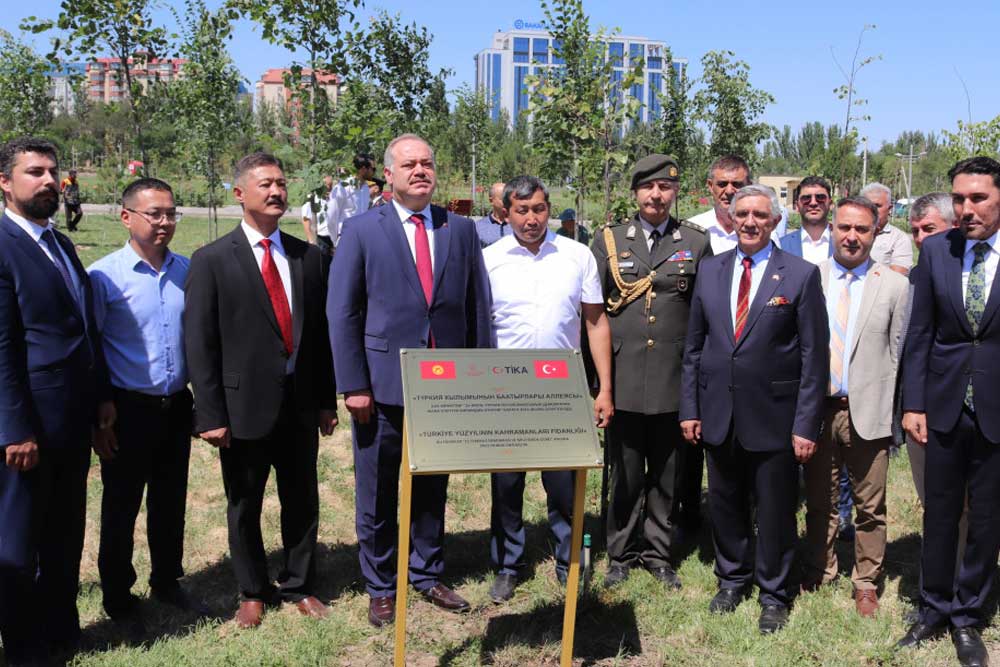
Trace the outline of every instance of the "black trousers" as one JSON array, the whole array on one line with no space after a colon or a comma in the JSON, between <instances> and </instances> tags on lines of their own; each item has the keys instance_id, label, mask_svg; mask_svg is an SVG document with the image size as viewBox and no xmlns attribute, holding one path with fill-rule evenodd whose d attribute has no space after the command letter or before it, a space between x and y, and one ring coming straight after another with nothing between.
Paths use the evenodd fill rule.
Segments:
<instances>
[{"instance_id":1,"label":"black trousers","mask_svg":"<svg viewBox=\"0 0 1000 667\"><path fill-rule=\"evenodd\" d=\"M705 463L704 449L682 443L678 448L678 459L676 467L675 498L671 519L671 525L680 525L689 530L697 529L701 522L701 505L703 474Z\"/></svg>"},{"instance_id":2,"label":"black trousers","mask_svg":"<svg viewBox=\"0 0 1000 667\"><path fill-rule=\"evenodd\" d=\"M137 578L132 562L135 524L145 489L147 513L147 536L151 561L150 588L165 590L173 587L183 574L182 565L186 500L192 419L192 395L185 389L169 397L159 398L123 391L115 391L117 418L115 429L119 449L114 459L101 462L101 476L103 485L100 542L98 565L106 610L111 614L127 606L129 593Z\"/></svg>"},{"instance_id":3,"label":"black trousers","mask_svg":"<svg viewBox=\"0 0 1000 667\"><path fill-rule=\"evenodd\" d=\"M73 204L67 203L64 205L65 209L66 223L68 231L75 231L79 222L83 215L81 204Z\"/></svg>"},{"instance_id":4,"label":"black trousers","mask_svg":"<svg viewBox=\"0 0 1000 667\"><path fill-rule=\"evenodd\" d=\"M795 595L790 579L797 537L796 515L798 491L798 467L791 447L775 452L748 451L741 444L738 437L731 433L725 444L707 447L708 494L716 556L715 572L721 588L748 588L755 580L759 587L761 604L789 605ZM754 505L752 498L757 502L757 537L754 545L751 509Z\"/></svg>"},{"instance_id":5,"label":"black trousers","mask_svg":"<svg viewBox=\"0 0 1000 667\"><path fill-rule=\"evenodd\" d=\"M963 409L955 429L947 434L929 429L926 456L924 530L921 557L921 605L923 622L933 625L976 626L984 621L985 604L991 593L1000 544L1000 445L985 440L973 413ZM957 556L958 528L968 490L968 534L964 555L956 575L955 560Z\"/></svg>"},{"instance_id":6,"label":"black trousers","mask_svg":"<svg viewBox=\"0 0 1000 667\"><path fill-rule=\"evenodd\" d=\"M648 568L664 567L670 563L671 531L670 517L674 500L675 474L678 447L684 446L676 413L649 415L619 410L615 415L609 430L608 455L611 468L611 497L608 511L607 548L611 564L630 567L640 563Z\"/></svg>"},{"instance_id":7,"label":"black trousers","mask_svg":"<svg viewBox=\"0 0 1000 667\"><path fill-rule=\"evenodd\" d=\"M274 596L274 588L269 577L260 524L264 492L271 468L275 469L278 495L281 507L280 520L283 549L282 566L277 578L279 595L283 600L294 602L310 595L315 573L315 550L317 539L319 511L317 474L318 439L318 417L315 410L301 411L296 408L292 390L287 389L275 428L265 437L255 440L232 439L229 447L220 450L221 469L227 500L227 519L230 554L242 599L270 601ZM284 384L289 387L295 383L289 381Z\"/></svg>"},{"instance_id":8,"label":"black trousers","mask_svg":"<svg viewBox=\"0 0 1000 667\"><path fill-rule=\"evenodd\" d=\"M80 445L69 449L42 449L37 467L25 473L14 471L0 461L0 564L0 634L8 662L26 661L44 655L47 647L72 647L79 641L80 633L77 603L80 564L85 532L86 483L90 459L90 450L81 434Z\"/></svg>"}]
</instances>

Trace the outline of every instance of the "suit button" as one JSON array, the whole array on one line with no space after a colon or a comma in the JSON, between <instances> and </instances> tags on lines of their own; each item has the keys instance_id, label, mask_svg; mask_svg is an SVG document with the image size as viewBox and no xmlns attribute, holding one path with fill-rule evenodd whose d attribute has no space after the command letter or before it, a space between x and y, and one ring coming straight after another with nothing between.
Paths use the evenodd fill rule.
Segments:
<instances>
[{"instance_id":1,"label":"suit button","mask_svg":"<svg viewBox=\"0 0 1000 667\"><path fill-rule=\"evenodd\" d=\"M656 316L649 316L648 320L650 324L651 323L655 323L656 321Z\"/></svg>"},{"instance_id":2,"label":"suit button","mask_svg":"<svg viewBox=\"0 0 1000 667\"><path fill-rule=\"evenodd\" d=\"M651 348L655 345L655 341L652 339L648 339L647 342L647 347Z\"/></svg>"},{"instance_id":3,"label":"suit button","mask_svg":"<svg viewBox=\"0 0 1000 667\"><path fill-rule=\"evenodd\" d=\"M651 298L655 299L656 297L657 296L655 292L650 292L650 298Z\"/></svg>"}]
</instances>

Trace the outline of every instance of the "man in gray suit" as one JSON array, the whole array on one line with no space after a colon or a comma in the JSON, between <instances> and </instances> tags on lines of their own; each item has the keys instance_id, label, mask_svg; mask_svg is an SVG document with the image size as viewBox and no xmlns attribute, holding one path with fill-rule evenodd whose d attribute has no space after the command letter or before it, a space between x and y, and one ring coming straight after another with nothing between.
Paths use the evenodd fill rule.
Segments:
<instances>
[{"instance_id":1,"label":"man in gray suit","mask_svg":"<svg viewBox=\"0 0 1000 667\"><path fill-rule=\"evenodd\" d=\"M805 464L807 507L807 553L804 589L811 590L836 578L838 570L834 544L838 528L838 472L846 465L857 515L854 568L852 572L856 609L861 616L870 617L878 610L877 586L881 577L886 544L886 482L892 426L894 384L898 363L899 340L905 320L909 291L907 278L870 259L879 211L868 199L850 196L837 202L832 230L833 257L820 265L830 327L830 384L824 412L824 428L817 454Z\"/></svg>"}]
</instances>

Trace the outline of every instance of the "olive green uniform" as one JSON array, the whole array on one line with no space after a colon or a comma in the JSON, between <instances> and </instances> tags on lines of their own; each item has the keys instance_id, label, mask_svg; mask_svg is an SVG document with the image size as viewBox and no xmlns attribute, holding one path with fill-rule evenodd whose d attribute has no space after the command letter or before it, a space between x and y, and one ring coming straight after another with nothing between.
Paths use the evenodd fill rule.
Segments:
<instances>
[{"instance_id":1,"label":"olive green uniform","mask_svg":"<svg viewBox=\"0 0 1000 667\"><path fill-rule=\"evenodd\" d=\"M616 412L608 433L608 457L611 468L611 498L608 515L607 546L611 564L629 567L640 564L651 569L669 565L671 514L674 502L677 449L690 447L682 440L678 419L681 369L691 298L701 258L712 254L708 235L698 226L671 218L651 255L647 238L638 215L629 222L607 226L615 245L613 262L603 228L592 244L602 285L612 336L613 362L613 395ZM614 277L616 263L619 280ZM697 492L700 497L700 473Z\"/></svg>"}]
</instances>

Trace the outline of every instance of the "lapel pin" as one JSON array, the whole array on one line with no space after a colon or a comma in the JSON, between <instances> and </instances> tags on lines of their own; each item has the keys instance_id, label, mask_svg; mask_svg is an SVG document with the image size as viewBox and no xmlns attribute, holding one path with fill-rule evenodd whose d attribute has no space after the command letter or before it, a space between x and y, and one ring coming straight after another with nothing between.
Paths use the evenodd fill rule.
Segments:
<instances>
[{"instance_id":1,"label":"lapel pin","mask_svg":"<svg viewBox=\"0 0 1000 667\"><path fill-rule=\"evenodd\" d=\"M780 278L778 274L773 274L772 276L772 280L776 281L780 280Z\"/></svg>"},{"instance_id":2,"label":"lapel pin","mask_svg":"<svg viewBox=\"0 0 1000 667\"><path fill-rule=\"evenodd\" d=\"M627 250L620 253L620 258L625 259L631 257L631 251L627 251Z\"/></svg>"}]
</instances>

